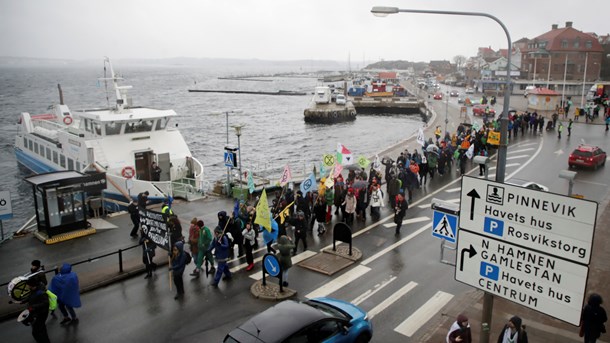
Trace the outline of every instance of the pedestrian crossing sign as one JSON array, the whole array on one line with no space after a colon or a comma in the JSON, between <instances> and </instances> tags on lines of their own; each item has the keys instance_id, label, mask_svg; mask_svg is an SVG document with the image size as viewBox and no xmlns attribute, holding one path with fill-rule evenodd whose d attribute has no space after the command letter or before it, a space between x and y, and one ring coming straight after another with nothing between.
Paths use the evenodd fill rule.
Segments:
<instances>
[{"instance_id":1,"label":"pedestrian crossing sign","mask_svg":"<svg viewBox=\"0 0 610 343\"><path fill-rule=\"evenodd\" d=\"M433 223L432 236L439 238L444 239L451 243L456 243L457 228L458 216L439 211L434 211L433 219Z\"/></svg>"},{"instance_id":2,"label":"pedestrian crossing sign","mask_svg":"<svg viewBox=\"0 0 610 343\"><path fill-rule=\"evenodd\" d=\"M233 152L224 152L224 163L226 167L235 167L236 165L235 153Z\"/></svg>"}]
</instances>

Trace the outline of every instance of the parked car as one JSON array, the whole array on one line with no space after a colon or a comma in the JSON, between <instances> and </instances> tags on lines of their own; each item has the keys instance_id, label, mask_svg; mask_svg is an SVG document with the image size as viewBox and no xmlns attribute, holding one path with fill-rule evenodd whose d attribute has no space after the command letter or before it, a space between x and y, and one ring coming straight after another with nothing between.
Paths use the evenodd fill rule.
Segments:
<instances>
[{"instance_id":1,"label":"parked car","mask_svg":"<svg viewBox=\"0 0 610 343\"><path fill-rule=\"evenodd\" d=\"M433 96L434 99L437 100L442 100L443 98L443 94L440 92L436 92Z\"/></svg>"},{"instance_id":2,"label":"parked car","mask_svg":"<svg viewBox=\"0 0 610 343\"><path fill-rule=\"evenodd\" d=\"M325 298L316 298L300 302L291 300L284 301L256 315L229 333L222 342L229 343L251 343L288 342L353 342L362 343L371 341L373 333L372 324L369 320L366 312L355 305L341 300L323 297Z\"/></svg>"},{"instance_id":3,"label":"parked car","mask_svg":"<svg viewBox=\"0 0 610 343\"><path fill-rule=\"evenodd\" d=\"M576 166L590 167L596 169L600 166L604 166L607 158L607 154L603 150L596 146L582 144L573 151L569 156L568 164L570 168Z\"/></svg>"},{"instance_id":4,"label":"parked car","mask_svg":"<svg viewBox=\"0 0 610 343\"><path fill-rule=\"evenodd\" d=\"M336 96L336 100L335 100L337 105L345 105L346 103L346 99L345 95L341 94L339 94Z\"/></svg>"},{"instance_id":5,"label":"parked car","mask_svg":"<svg viewBox=\"0 0 610 343\"><path fill-rule=\"evenodd\" d=\"M468 94L474 94L474 88L470 87L468 87L465 89L465 93Z\"/></svg>"},{"instance_id":6,"label":"parked car","mask_svg":"<svg viewBox=\"0 0 610 343\"><path fill-rule=\"evenodd\" d=\"M511 178L505 181L506 184L509 184L518 186L529 189L543 191L548 192L549 188L541 184L534 182L516 178Z\"/></svg>"},{"instance_id":7,"label":"parked car","mask_svg":"<svg viewBox=\"0 0 610 343\"><path fill-rule=\"evenodd\" d=\"M485 115L485 111L488 106L486 105L482 105L478 104L472 106L472 111L473 115L477 116L483 116ZM489 116L491 116L495 117L496 112L495 111L493 108L489 107Z\"/></svg>"},{"instance_id":8,"label":"parked car","mask_svg":"<svg viewBox=\"0 0 610 343\"><path fill-rule=\"evenodd\" d=\"M459 93L457 90L451 90L449 95L451 96L449 97L458 97Z\"/></svg>"}]
</instances>

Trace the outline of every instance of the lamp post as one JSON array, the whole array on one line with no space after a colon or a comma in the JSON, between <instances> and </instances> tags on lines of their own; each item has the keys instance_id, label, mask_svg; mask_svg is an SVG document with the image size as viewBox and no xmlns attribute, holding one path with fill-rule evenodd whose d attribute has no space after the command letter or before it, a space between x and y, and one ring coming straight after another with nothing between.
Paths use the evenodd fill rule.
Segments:
<instances>
[{"instance_id":1,"label":"lamp post","mask_svg":"<svg viewBox=\"0 0 610 343\"><path fill-rule=\"evenodd\" d=\"M449 15L486 17L492 19L501 26L506 36L508 45L507 62L507 73L504 92L504 98L503 111L500 117L500 141L497 156L496 182L504 182L505 176L507 149L508 119L508 112L510 99L511 75L512 64L511 59L512 44L510 35L505 25L496 17L486 13L478 12L467 12L432 10L400 9L396 7L390 7L374 6L371 11L374 15L384 17L390 14L400 13L435 14ZM483 304L482 323L483 329L480 342L485 343L489 343L489 324L491 321L493 306L493 295L485 291Z\"/></svg>"},{"instance_id":2,"label":"lamp post","mask_svg":"<svg viewBox=\"0 0 610 343\"><path fill-rule=\"evenodd\" d=\"M226 120L226 142L225 151L229 146L229 114L235 114L242 113L243 111L239 109L235 109L237 110L228 111L224 111L225 116ZM231 173L230 171L231 167L227 166L227 184L226 188L227 194L228 196L230 193ZM217 112L216 112L212 114L221 114Z\"/></svg>"},{"instance_id":3,"label":"lamp post","mask_svg":"<svg viewBox=\"0 0 610 343\"><path fill-rule=\"evenodd\" d=\"M443 134L443 140L444 140L447 133L448 117L448 105L450 94L449 95L449 90L447 90L446 98L446 102L445 119L445 126Z\"/></svg>"},{"instance_id":4,"label":"lamp post","mask_svg":"<svg viewBox=\"0 0 610 343\"><path fill-rule=\"evenodd\" d=\"M235 130L238 140L238 147L239 171L240 191L240 200L244 200L243 197L243 192L242 173L241 152L240 140L241 134L241 129L246 126L244 125L246 124L242 124L240 125L236 125L232 126Z\"/></svg>"}]
</instances>

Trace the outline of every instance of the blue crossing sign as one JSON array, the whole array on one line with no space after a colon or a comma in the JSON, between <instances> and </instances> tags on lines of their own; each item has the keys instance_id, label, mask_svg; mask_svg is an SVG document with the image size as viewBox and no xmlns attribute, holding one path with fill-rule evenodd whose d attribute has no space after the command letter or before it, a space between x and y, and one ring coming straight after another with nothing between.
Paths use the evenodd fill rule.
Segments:
<instances>
[{"instance_id":1,"label":"blue crossing sign","mask_svg":"<svg viewBox=\"0 0 610 343\"><path fill-rule=\"evenodd\" d=\"M233 152L229 152L225 151L224 154L224 163L226 167L231 167L231 168L236 166L236 154Z\"/></svg>"},{"instance_id":2,"label":"blue crossing sign","mask_svg":"<svg viewBox=\"0 0 610 343\"><path fill-rule=\"evenodd\" d=\"M458 217L459 216L440 211L434 211L433 216L433 223L432 236L443 239L447 240L449 242L454 243L456 242Z\"/></svg>"}]
</instances>

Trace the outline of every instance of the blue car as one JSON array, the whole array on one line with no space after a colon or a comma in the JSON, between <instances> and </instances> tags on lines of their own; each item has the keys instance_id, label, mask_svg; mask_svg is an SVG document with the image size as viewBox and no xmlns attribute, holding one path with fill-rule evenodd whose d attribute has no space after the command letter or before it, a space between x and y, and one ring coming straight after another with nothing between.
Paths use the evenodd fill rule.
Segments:
<instances>
[{"instance_id":1,"label":"blue car","mask_svg":"<svg viewBox=\"0 0 610 343\"><path fill-rule=\"evenodd\" d=\"M311 342L339 343L348 342L363 343L371 341L373 331L372 324L369 320L366 312L353 304L337 299L322 297L299 302L291 300L284 301L251 318L243 324L231 331L225 338L223 342L228 343L284 343Z\"/></svg>"}]
</instances>

